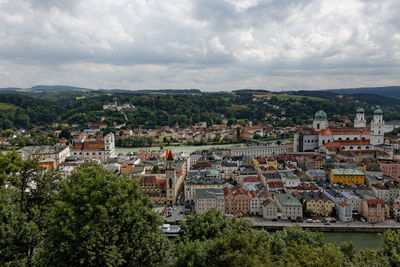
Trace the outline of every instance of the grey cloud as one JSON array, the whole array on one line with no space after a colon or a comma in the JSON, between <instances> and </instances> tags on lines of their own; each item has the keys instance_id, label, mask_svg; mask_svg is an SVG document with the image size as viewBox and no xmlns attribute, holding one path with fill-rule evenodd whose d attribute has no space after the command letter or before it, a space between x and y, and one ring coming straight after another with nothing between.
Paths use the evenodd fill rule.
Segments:
<instances>
[{"instance_id":1,"label":"grey cloud","mask_svg":"<svg viewBox=\"0 0 400 267\"><path fill-rule=\"evenodd\" d=\"M20 83L29 86L40 83L69 83L88 87L153 88L181 88L190 87L224 89L247 87L265 88L268 84L278 87L280 82L284 87L309 88L344 86L360 86L373 83L380 85L399 81L396 75L400 67L400 21L398 15L400 3L394 0L374 1L351 0L342 2L326 0L279 0L225 0L134 1L130 0L110 1L15 0L0 2L0 76L1 86L16 86ZM8 67L14 69L13 73L6 71Z\"/></svg>"}]
</instances>

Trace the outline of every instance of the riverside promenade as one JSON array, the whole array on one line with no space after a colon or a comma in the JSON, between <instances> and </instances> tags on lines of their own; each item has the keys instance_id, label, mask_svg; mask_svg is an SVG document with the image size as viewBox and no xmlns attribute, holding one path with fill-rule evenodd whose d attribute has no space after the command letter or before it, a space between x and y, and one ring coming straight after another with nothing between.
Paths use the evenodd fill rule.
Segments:
<instances>
[{"instance_id":1,"label":"riverside promenade","mask_svg":"<svg viewBox=\"0 0 400 267\"><path fill-rule=\"evenodd\" d=\"M325 232L361 232L380 233L390 229L395 230L400 230L400 223L390 220L384 222L372 224L368 222L361 222L357 221L346 223L342 222L330 223L328 226L323 223L310 223L302 222L302 223L283 221L267 221L261 218L255 217L244 217L253 224L253 227L259 229L263 229L271 231L281 230L285 227L297 225L301 226L303 229L312 231Z\"/></svg>"}]
</instances>

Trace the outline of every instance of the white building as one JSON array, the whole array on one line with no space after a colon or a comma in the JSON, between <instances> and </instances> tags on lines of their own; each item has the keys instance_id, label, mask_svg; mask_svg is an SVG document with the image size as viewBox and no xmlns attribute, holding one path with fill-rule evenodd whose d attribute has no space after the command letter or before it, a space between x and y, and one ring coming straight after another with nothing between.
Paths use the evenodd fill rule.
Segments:
<instances>
[{"instance_id":1,"label":"white building","mask_svg":"<svg viewBox=\"0 0 400 267\"><path fill-rule=\"evenodd\" d=\"M353 212L352 206L348 204L345 202L341 202L337 204L336 205L337 213L339 220L345 222L349 222L353 220L352 217L352 210Z\"/></svg>"},{"instance_id":2,"label":"white building","mask_svg":"<svg viewBox=\"0 0 400 267\"><path fill-rule=\"evenodd\" d=\"M362 150L373 150L377 146L382 145L384 142L385 123L383 119L383 113L381 109L378 109L374 111L373 119L370 127L366 127L366 123L364 109L358 108L354 123L354 127L340 128L329 128L328 123L327 116L325 112L321 110L315 114L313 124L313 129L301 129L295 134L294 141L294 152L301 152L313 150L317 148L321 148L330 143L334 143L334 145L329 145L329 147L338 148L349 150L359 150L360 142L362 139Z\"/></svg>"},{"instance_id":3,"label":"white building","mask_svg":"<svg viewBox=\"0 0 400 267\"><path fill-rule=\"evenodd\" d=\"M272 197L270 193L266 190L261 190L263 191L250 191L250 197L251 195L250 204L250 214L256 215L260 215L263 214L263 204L266 200L271 199L272 201Z\"/></svg>"},{"instance_id":4,"label":"white building","mask_svg":"<svg viewBox=\"0 0 400 267\"><path fill-rule=\"evenodd\" d=\"M107 162L108 160L116 157L115 148L115 139L113 133L108 133L105 137L99 136L96 137L95 141L87 140L83 142L77 143L74 144L71 150L71 155L79 158L80 159L94 160L98 160L102 163Z\"/></svg>"},{"instance_id":5,"label":"white building","mask_svg":"<svg viewBox=\"0 0 400 267\"><path fill-rule=\"evenodd\" d=\"M275 144L265 145L247 145L241 144L243 145L236 146L231 148L231 156L240 156L244 155L253 157L270 156L278 155L287 151L287 149L286 145L279 145Z\"/></svg>"},{"instance_id":6,"label":"white building","mask_svg":"<svg viewBox=\"0 0 400 267\"><path fill-rule=\"evenodd\" d=\"M280 210L282 211L281 219L286 219L290 220L302 218L303 214L303 207L302 205L293 195L289 194L275 194L275 199L279 209Z\"/></svg>"},{"instance_id":7,"label":"white building","mask_svg":"<svg viewBox=\"0 0 400 267\"><path fill-rule=\"evenodd\" d=\"M277 219L278 217L278 206L274 200L272 199L268 199L262 203L262 214L264 219L266 220L270 220Z\"/></svg>"},{"instance_id":8,"label":"white building","mask_svg":"<svg viewBox=\"0 0 400 267\"><path fill-rule=\"evenodd\" d=\"M219 210L223 215L225 211L225 201L224 192L222 188L215 188L213 189L210 188L206 189L197 189L196 191L195 208L196 213L201 214L213 208Z\"/></svg>"},{"instance_id":9,"label":"white building","mask_svg":"<svg viewBox=\"0 0 400 267\"><path fill-rule=\"evenodd\" d=\"M24 147L18 150L17 151L20 156L24 159L26 159L30 157L34 158L38 158L40 160L51 159L55 160L57 166L63 162L65 161L66 157L70 156L70 151L69 146L63 145L58 145L54 146L30 146Z\"/></svg>"}]
</instances>

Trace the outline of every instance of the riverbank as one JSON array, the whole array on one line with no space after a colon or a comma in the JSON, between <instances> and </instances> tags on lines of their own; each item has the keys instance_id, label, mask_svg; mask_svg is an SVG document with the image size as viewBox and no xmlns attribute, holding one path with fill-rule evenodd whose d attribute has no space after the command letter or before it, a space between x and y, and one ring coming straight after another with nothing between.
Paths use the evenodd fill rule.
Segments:
<instances>
[{"instance_id":1,"label":"riverbank","mask_svg":"<svg viewBox=\"0 0 400 267\"><path fill-rule=\"evenodd\" d=\"M250 217L245 219L247 219L252 223L254 228L259 229L264 229L270 231L282 230L285 227L297 225L301 226L305 230L321 232L339 232L344 233L348 232L359 233L381 233L385 231L390 229L395 230L400 230L400 224L396 222L392 221L387 221L382 223L372 224L365 222L355 222L345 223L341 222L333 223L326 225L323 223L305 223L307 222L298 223L283 221L276 221L278 222L262 220L262 218Z\"/></svg>"}]
</instances>

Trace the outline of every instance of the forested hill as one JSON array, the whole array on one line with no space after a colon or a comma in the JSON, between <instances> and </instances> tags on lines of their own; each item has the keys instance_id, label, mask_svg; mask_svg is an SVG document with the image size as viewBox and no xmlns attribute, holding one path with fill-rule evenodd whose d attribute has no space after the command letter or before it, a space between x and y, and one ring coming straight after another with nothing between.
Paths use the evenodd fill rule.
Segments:
<instances>
[{"instance_id":1,"label":"forested hill","mask_svg":"<svg viewBox=\"0 0 400 267\"><path fill-rule=\"evenodd\" d=\"M373 87L353 88L333 89L327 90L327 91L338 94L373 94L382 96L400 98L400 86L389 86L387 87Z\"/></svg>"},{"instance_id":2,"label":"forested hill","mask_svg":"<svg viewBox=\"0 0 400 267\"><path fill-rule=\"evenodd\" d=\"M36 92L28 92L0 93L0 129L13 129L24 128L29 129L33 127L50 125L54 122L73 124L78 124L83 127L90 122L103 122L110 126L125 123L125 118L119 111L103 110L103 104L116 100L119 104L130 103L138 108L125 112L127 119L126 128L156 128L168 125L173 127L177 122L182 128L204 121L209 125L226 123L230 125L236 123L244 124L251 120L255 124L262 122L272 123L276 126L293 126L310 122L316 111L322 109L327 113L330 120L336 120L339 115L347 115L352 119L358 107L364 107L369 120L373 112L378 106L384 110L385 121L400 120L400 104L398 99L368 94L350 95L341 96L328 91L310 91L279 93L275 93L262 90L240 90L233 92L202 92L196 89L187 90L154 90L149 92L121 91L114 92L101 90L50 92L46 91Z\"/></svg>"}]
</instances>

